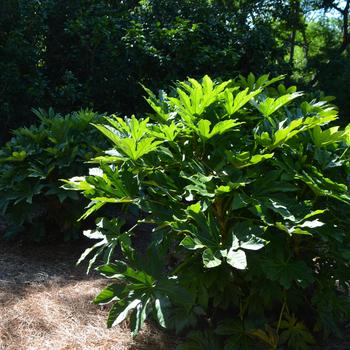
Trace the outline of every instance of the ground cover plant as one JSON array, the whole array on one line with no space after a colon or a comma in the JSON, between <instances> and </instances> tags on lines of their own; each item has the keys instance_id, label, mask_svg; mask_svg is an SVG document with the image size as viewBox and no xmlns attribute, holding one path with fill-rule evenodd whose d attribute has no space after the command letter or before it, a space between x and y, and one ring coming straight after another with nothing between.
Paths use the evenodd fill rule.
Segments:
<instances>
[{"instance_id":1,"label":"ground cover plant","mask_svg":"<svg viewBox=\"0 0 350 350\"><path fill-rule=\"evenodd\" d=\"M106 144L98 132L90 127L90 122L95 122L100 118L98 114L88 110L84 110L64 116L57 114L51 109L47 112L40 110L36 110L39 124L14 130L12 139L0 149L0 163L1 167L0 182L0 212L7 222L8 226L4 234L4 238L12 238L22 232L26 238L38 241L49 236L64 239L71 238L78 235L80 228L76 221L84 207L84 202L76 194L62 190L59 179L69 174L83 174L87 167L85 162L95 155Z\"/></svg>"},{"instance_id":2,"label":"ground cover plant","mask_svg":"<svg viewBox=\"0 0 350 350\"><path fill-rule=\"evenodd\" d=\"M293 86L288 88L279 83L282 77L271 79L266 75L257 79L251 74L247 79L243 78L221 82L212 81L207 75L200 82L193 79L178 83L171 93L162 92L158 98L149 89L147 100L154 111L146 118L123 119L115 116L107 117L104 123L94 124L111 141L112 148L96 159L90 175L74 177L66 181L64 188L82 192L91 202L83 217L87 217L108 203L112 203L138 216L135 226L126 225L120 217L99 219L95 230L84 232L91 238L98 242L83 254L82 259L90 257L90 268L100 254L105 262L96 269L112 283L94 299L97 304L112 304L107 323L110 328L128 319L133 334L137 335L147 318L151 318L163 328L172 329L187 338L179 349L240 349L306 349L322 336L340 332L338 327L350 317L348 291L350 248L349 231L349 161L350 127L343 129L334 125L338 110L326 101L307 101ZM137 227L146 224L153 231L145 249L135 249L135 239L144 234Z\"/></svg>"}]
</instances>

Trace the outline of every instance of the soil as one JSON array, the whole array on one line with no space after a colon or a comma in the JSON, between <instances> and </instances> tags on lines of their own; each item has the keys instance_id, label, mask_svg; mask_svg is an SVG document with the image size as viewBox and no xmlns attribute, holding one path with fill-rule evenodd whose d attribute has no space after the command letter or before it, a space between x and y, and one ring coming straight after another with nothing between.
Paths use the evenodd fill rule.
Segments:
<instances>
[{"instance_id":1,"label":"soil","mask_svg":"<svg viewBox=\"0 0 350 350\"><path fill-rule=\"evenodd\" d=\"M343 333L342 337L340 338L334 338L328 339L326 343L317 347L315 347L311 350L350 350L350 330L346 328Z\"/></svg>"}]
</instances>

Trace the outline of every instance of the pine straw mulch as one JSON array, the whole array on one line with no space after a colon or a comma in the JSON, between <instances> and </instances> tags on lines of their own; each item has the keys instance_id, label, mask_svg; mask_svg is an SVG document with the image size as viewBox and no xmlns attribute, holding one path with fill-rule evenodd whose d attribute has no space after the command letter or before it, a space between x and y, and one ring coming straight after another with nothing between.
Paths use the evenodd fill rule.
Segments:
<instances>
[{"instance_id":1,"label":"pine straw mulch","mask_svg":"<svg viewBox=\"0 0 350 350\"><path fill-rule=\"evenodd\" d=\"M132 339L129 331L125 325L111 329L106 329L106 318L108 310L91 304L91 300L106 283L106 280L95 275L86 276L84 267L76 268L75 263L84 247L77 247L71 244L63 244L56 246L46 246L38 247L21 244L11 245L0 242L0 350L160 350L164 349L170 350L175 348L175 343L172 338L161 332L152 325L148 325L136 339Z\"/></svg>"},{"instance_id":2,"label":"pine straw mulch","mask_svg":"<svg viewBox=\"0 0 350 350\"><path fill-rule=\"evenodd\" d=\"M10 245L0 241L0 350L132 350L173 350L177 346L174 338L162 332L149 323L136 339L132 339L126 325L106 330L106 318L108 310L91 304L91 300L106 284L106 280L96 275L86 275L84 266L76 267L75 263L85 247L77 244L66 244L43 246L20 244ZM350 330L345 330L343 339L332 339L325 345L314 350L350 350Z\"/></svg>"}]
</instances>

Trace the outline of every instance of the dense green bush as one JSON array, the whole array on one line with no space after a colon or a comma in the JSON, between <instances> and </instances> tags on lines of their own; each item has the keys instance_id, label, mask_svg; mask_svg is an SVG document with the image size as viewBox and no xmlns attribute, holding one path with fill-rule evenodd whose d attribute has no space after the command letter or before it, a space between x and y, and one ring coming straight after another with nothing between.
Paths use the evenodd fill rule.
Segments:
<instances>
[{"instance_id":1,"label":"dense green bush","mask_svg":"<svg viewBox=\"0 0 350 350\"><path fill-rule=\"evenodd\" d=\"M113 282L94 299L99 304L113 303L108 318L109 328L129 318L133 334L137 334L147 318L152 317L162 327L188 335L188 341L180 349L240 349L305 349L315 341L315 335L337 333L342 322L349 319L348 281L350 277L349 196L349 161L350 127L343 129L328 125L337 119L337 110L326 102L300 102L303 94L281 84L276 89L270 86L282 77L270 80L265 75L256 80L252 74L246 78L215 83L206 75L201 83L193 79L179 83L173 96L163 93L159 99L149 91L148 101L154 112L145 119L108 117L105 124L94 125L112 142L112 149L95 160L101 166L91 169L89 176L73 178L64 185L66 189L81 191L91 201L86 217L109 202L133 210L138 209L138 222L134 227L126 226L120 218L98 220L97 230L84 232L98 243L85 252L82 259L91 254L90 266L102 253L107 261L96 269ZM134 247L144 234L137 226L148 224L152 233L145 249ZM124 259L116 261L113 252L117 247Z\"/></svg>"},{"instance_id":2,"label":"dense green bush","mask_svg":"<svg viewBox=\"0 0 350 350\"><path fill-rule=\"evenodd\" d=\"M79 214L83 210L85 202L75 194L67 192L60 188L59 178L85 173L87 167L84 163L96 154L105 143L100 135L90 127L90 122L97 122L100 117L92 111L85 110L62 117L51 110L47 113L41 110L35 112L40 121L39 125L33 125L27 128L16 129L11 140L0 149L0 211L8 223L8 227L5 233L5 238L11 238L19 233L24 233L25 237L35 240L40 240L47 236L52 236L70 238L79 232L79 226L76 222Z\"/></svg>"}]
</instances>

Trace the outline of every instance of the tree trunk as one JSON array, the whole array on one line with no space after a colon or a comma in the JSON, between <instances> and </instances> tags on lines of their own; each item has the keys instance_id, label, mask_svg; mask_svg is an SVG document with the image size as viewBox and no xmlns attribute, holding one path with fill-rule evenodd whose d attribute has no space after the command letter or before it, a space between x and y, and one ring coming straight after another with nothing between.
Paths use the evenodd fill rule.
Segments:
<instances>
[{"instance_id":1,"label":"tree trunk","mask_svg":"<svg viewBox=\"0 0 350 350\"><path fill-rule=\"evenodd\" d=\"M290 57L289 62L291 66L293 66L295 50L296 42L296 37L299 25L300 9L300 0L291 0L290 7L291 5L291 25L292 29L290 41L291 45L290 52Z\"/></svg>"},{"instance_id":2,"label":"tree trunk","mask_svg":"<svg viewBox=\"0 0 350 350\"><path fill-rule=\"evenodd\" d=\"M331 7L336 10L341 14L343 18L342 31L342 43L339 49L340 53L341 53L347 48L350 43L349 32L349 18L350 0L347 0L344 9L340 8L338 5L334 4L333 3Z\"/></svg>"},{"instance_id":3,"label":"tree trunk","mask_svg":"<svg viewBox=\"0 0 350 350\"><path fill-rule=\"evenodd\" d=\"M294 66L293 65L294 61L295 45L296 31L296 30L297 29L293 28L291 36L291 44L290 57L289 61L290 65Z\"/></svg>"},{"instance_id":4,"label":"tree trunk","mask_svg":"<svg viewBox=\"0 0 350 350\"><path fill-rule=\"evenodd\" d=\"M349 39L349 14L350 0L347 0L346 6L345 6L343 14L343 33L342 44L340 48L340 52L342 52L346 49L350 42Z\"/></svg>"}]
</instances>

